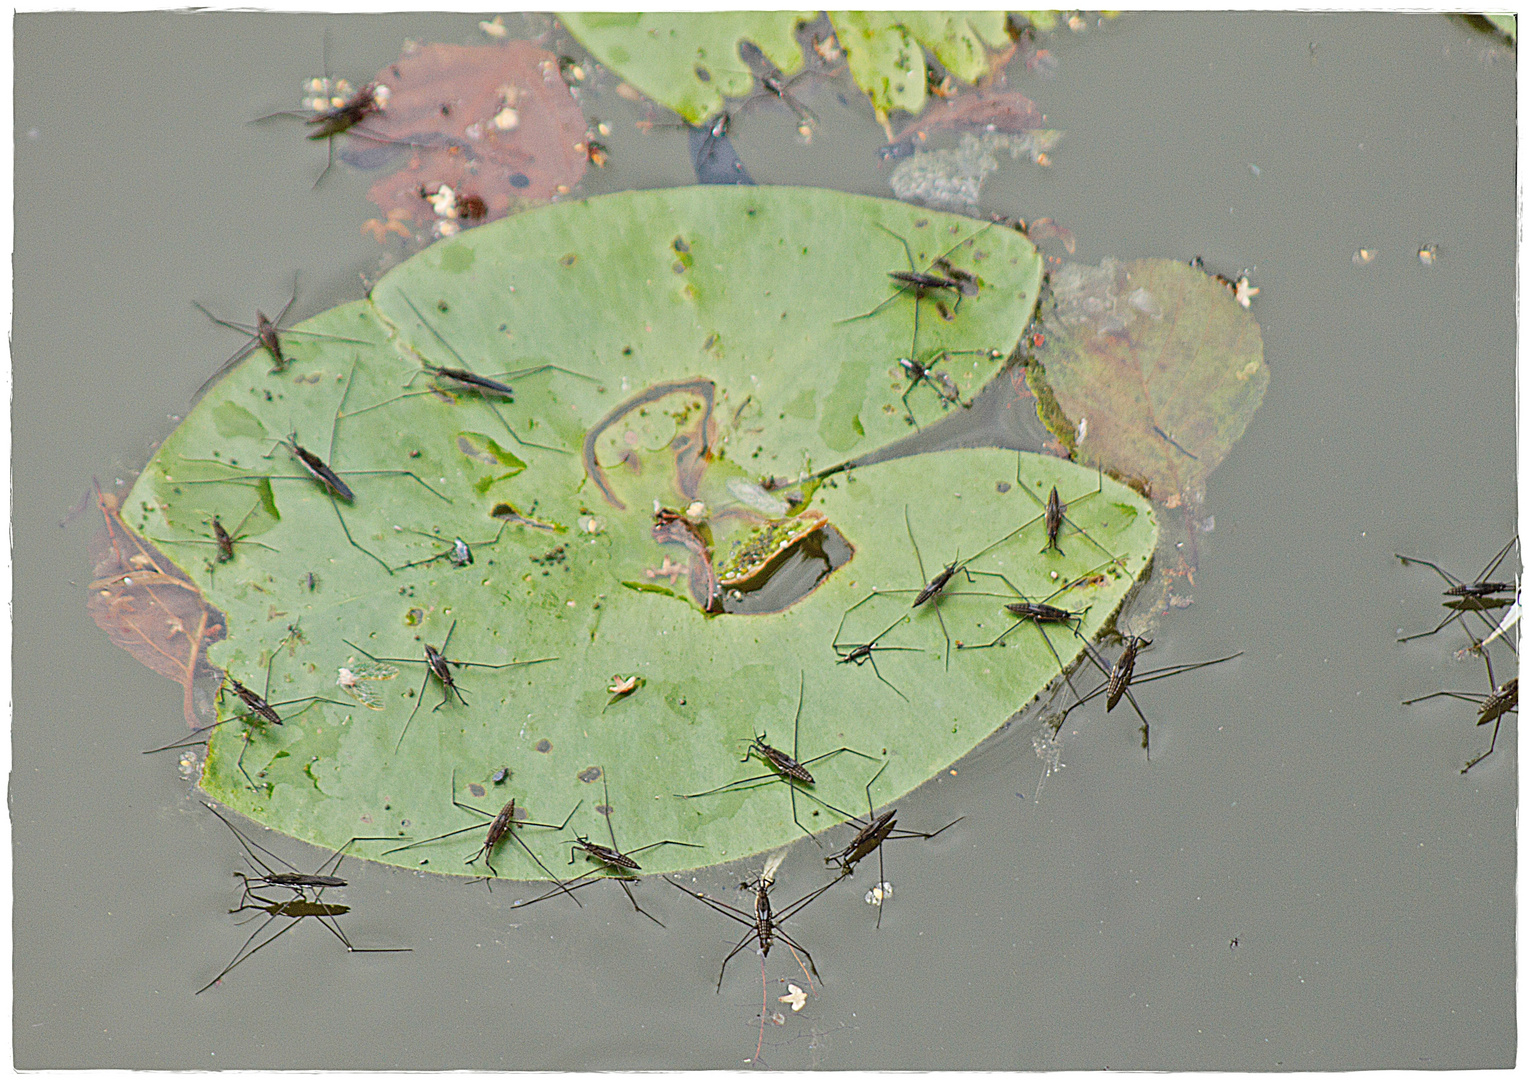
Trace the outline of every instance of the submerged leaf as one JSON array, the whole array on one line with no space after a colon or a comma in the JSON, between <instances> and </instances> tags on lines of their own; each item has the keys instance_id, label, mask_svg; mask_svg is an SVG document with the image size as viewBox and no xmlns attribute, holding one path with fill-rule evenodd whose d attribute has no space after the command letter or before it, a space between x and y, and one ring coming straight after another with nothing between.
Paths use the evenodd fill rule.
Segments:
<instances>
[{"instance_id":1,"label":"submerged leaf","mask_svg":"<svg viewBox=\"0 0 1529 1080\"><path fill-rule=\"evenodd\" d=\"M206 647L224 636L226 629L223 614L206 603L194 580L122 521L115 497L103 493L97 483L94 492L104 520L104 531L93 539L94 569L86 607L94 620L116 644L152 670L184 686L183 712L189 727L200 727L193 690L197 679L220 679L222 674L207 661Z\"/></svg>"},{"instance_id":2,"label":"submerged leaf","mask_svg":"<svg viewBox=\"0 0 1529 1080\"><path fill-rule=\"evenodd\" d=\"M1098 268L1069 263L1052 275L1053 309L1046 317L1045 346L1031 370L1031 383L1040 399L1054 401L1062 416L1042 414L1055 434L1076 453L1074 459L1146 481L1155 499L1172 505L1203 492L1205 481L1241 436L1261 402L1269 380L1259 325L1220 281L1180 262L1148 258L1127 264L1106 258Z\"/></svg>"},{"instance_id":3,"label":"submerged leaf","mask_svg":"<svg viewBox=\"0 0 1529 1080\"><path fill-rule=\"evenodd\" d=\"M580 181L589 160L576 146L584 136L586 120L558 71L556 56L528 42L518 41L497 45L469 46L442 44L414 46L376 76L391 92L386 109L367 120L367 130L396 143L373 144L369 155L405 158L401 170L374 183L368 196L391 220L450 221L454 227L502 217L513 209L550 200ZM434 198L449 188L450 199Z\"/></svg>"}]
</instances>

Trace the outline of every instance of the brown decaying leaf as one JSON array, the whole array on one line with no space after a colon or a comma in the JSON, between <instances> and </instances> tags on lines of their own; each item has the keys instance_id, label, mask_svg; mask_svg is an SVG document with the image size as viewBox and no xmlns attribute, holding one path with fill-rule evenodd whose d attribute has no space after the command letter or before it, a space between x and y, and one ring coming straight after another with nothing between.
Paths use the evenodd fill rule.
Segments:
<instances>
[{"instance_id":1,"label":"brown decaying leaf","mask_svg":"<svg viewBox=\"0 0 1529 1080\"><path fill-rule=\"evenodd\" d=\"M206 660L205 647L227 634L224 615L206 603L196 584L167 558L122 522L116 497L102 492L98 482L94 491L106 525L92 540L91 551L94 567L87 603L89 614L113 642L151 669L180 683L184 689L184 715L191 728L201 727L194 706L193 686L198 678L208 677L221 680L221 673Z\"/></svg>"},{"instance_id":2,"label":"brown decaying leaf","mask_svg":"<svg viewBox=\"0 0 1529 1080\"><path fill-rule=\"evenodd\" d=\"M652 533L653 539L660 544L675 543L683 545L690 553L688 580L692 596L708 615L722 611L722 591L712 562L709 535L683 515L668 509L662 508L655 512Z\"/></svg>"},{"instance_id":3,"label":"brown decaying leaf","mask_svg":"<svg viewBox=\"0 0 1529 1080\"><path fill-rule=\"evenodd\" d=\"M1045 118L1036 105L1024 95L1011 91L976 91L950 99L937 101L899 132L896 143L911 142L921 145L931 133L946 129L960 131L987 131L1018 134L1041 127Z\"/></svg>"},{"instance_id":4,"label":"brown decaying leaf","mask_svg":"<svg viewBox=\"0 0 1529 1080\"><path fill-rule=\"evenodd\" d=\"M459 195L480 198L487 214L475 220L494 220L525 204L546 202L579 182L589 163L585 152L575 147L583 140L587 122L559 72L556 56L525 41L500 45L468 46L437 44L413 47L376 76L391 92L386 110L367 120L367 131L412 145L406 167L374 184L368 196L393 221L404 211L415 221L428 222L436 216L433 208L420 192L434 193L444 184Z\"/></svg>"},{"instance_id":5,"label":"brown decaying leaf","mask_svg":"<svg viewBox=\"0 0 1529 1080\"><path fill-rule=\"evenodd\" d=\"M1218 281L1181 262L1148 258L1127 264L1106 258L1098 268L1068 264L1052 274L1053 308L1047 317L1047 340L1034 385L1042 399L1049 393L1066 418L1067 427L1050 426L1079 460L1147 481L1153 498L1169 506L1200 502L1206 478L1224 459L1259 407L1269 380L1259 326Z\"/></svg>"}]
</instances>

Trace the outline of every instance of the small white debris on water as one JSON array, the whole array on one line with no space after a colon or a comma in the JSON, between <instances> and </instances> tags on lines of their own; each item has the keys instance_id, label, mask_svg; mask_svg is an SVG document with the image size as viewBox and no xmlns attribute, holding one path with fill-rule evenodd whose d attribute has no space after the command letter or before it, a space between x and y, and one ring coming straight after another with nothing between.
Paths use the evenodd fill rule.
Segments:
<instances>
[{"instance_id":1,"label":"small white debris on water","mask_svg":"<svg viewBox=\"0 0 1529 1080\"><path fill-rule=\"evenodd\" d=\"M447 185L442 184L434 194L426 194L425 198L432 206L438 217L452 219L456 218L458 214L455 191Z\"/></svg>"},{"instance_id":2,"label":"small white debris on water","mask_svg":"<svg viewBox=\"0 0 1529 1080\"><path fill-rule=\"evenodd\" d=\"M706 504L700 500L695 500L687 507L686 516L692 519L696 519L705 518L707 511Z\"/></svg>"},{"instance_id":3,"label":"small white debris on water","mask_svg":"<svg viewBox=\"0 0 1529 1080\"><path fill-rule=\"evenodd\" d=\"M873 906L881 906L884 900L890 899L893 894L893 885L889 882L883 881L870 889L865 896L865 902Z\"/></svg>"},{"instance_id":4,"label":"small white debris on water","mask_svg":"<svg viewBox=\"0 0 1529 1080\"><path fill-rule=\"evenodd\" d=\"M1086 416L1079 420L1077 427L1077 442L1080 443L1086 439L1088 430L1088 421Z\"/></svg>"},{"instance_id":5,"label":"small white debris on water","mask_svg":"<svg viewBox=\"0 0 1529 1080\"><path fill-rule=\"evenodd\" d=\"M1356 251L1352 258L1355 265L1366 265L1374 260L1376 254L1375 250L1362 248Z\"/></svg>"},{"instance_id":6,"label":"small white debris on water","mask_svg":"<svg viewBox=\"0 0 1529 1080\"><path fill-rule=\"evenodd\" d=\"M506 107L498 112L493 118L492 123L499 131L510 131L517 127L519 123L518 113L514 108Z\"/></svg>"},{"instance_id":7,"label":"small white debris on water","mask_svg":"<svg viewBox=\"0 0 1529 1080\"><path fill-rule=\"evenodd\" d=\"M783 1003L790 1003L793 1012L800 1011L804 1006L807 1000L807 995L801 988L793 983L788 983L788 994L780 996L778 1000Z\"/></svg>"},{"instance_id":8,"label":"small white debris on water","mask_svg":"<svg viewBox=\"0 0 1529 1080\"><path fill-rule=\"evenodd\" d=\"M496 15L492 21L480 21L478 25L481 32L493 39L501 39L505 37L508 31L503 22L502 16Z\"/></svg>"},{"instance_id":9,"label":"small white debris on water","mask_svg":"<svg viewBox=\"0 0 1529 1080\"><path fill-rule=\"evenodd\" d=\"M196 754L191 751L186 751L179 760L178 769L183 780L193 780L198 772L198 764Z\"/></svg>"},{"instance_id":10,"label":"small white debris on water","mask_svg":"<svg viewBox=\"0 0 1529 1080\"><path fill-rule=\"evenodd\" d=\"M1250 308L1252 298L1260 293L1260 288L1250 286L1248 278L1244 275L1235 283L1235 297L1238 303L1246 309Z\"/></svg>"},{"instance_id":11,"label":"small white debris on water","mask_svg":"<svg viewBox=\"0 0 1529 1080\"><path fill-rule=\"evenodd\" d=\"M1434 264L1438 257L1438 249L1437 245L1431 244L1422 246L1418 253L1418 257L1421 263L1426 266L1430 266Z\"/></svg>"}]
</instances>

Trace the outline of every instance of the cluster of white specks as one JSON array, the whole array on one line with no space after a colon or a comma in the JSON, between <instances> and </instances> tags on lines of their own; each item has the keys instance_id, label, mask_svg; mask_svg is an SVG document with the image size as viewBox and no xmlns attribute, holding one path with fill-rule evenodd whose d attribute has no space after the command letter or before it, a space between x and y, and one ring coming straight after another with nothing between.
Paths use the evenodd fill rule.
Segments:
<instances>
[{"instance_id":1,"label":"cluster of white specks","mask_svg":"<svg viewBox=\"0 0 1529 1080\"><path fill-rule=\"evenodd\" d=\"M893 885L889 882L883 881L872 887L865 895L865 902L873 906L879 906L886 900L890 899L893 894Z\"/></svg>"}]
</instances>

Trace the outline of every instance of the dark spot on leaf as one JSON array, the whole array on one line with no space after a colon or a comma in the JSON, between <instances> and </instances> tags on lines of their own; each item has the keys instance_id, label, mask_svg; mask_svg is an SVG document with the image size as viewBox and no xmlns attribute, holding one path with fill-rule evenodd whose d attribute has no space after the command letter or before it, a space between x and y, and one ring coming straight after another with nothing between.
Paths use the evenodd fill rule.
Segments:
<instances>
[{"instance_id":1,"label":"dark spot on leaf","mask_svg":"<svg viewBox=\"0 0 1529 1080\"><path fill-rule=\"evenodd\" d=\"M622 355L627 356L631 356L633 352L632 348L629 346L622 348Z\"/></svg>"},{"instance_id":2,"label":"dark spot on leaf","mask_svg":"<svg viewBox=\"0 0 1529 1080\"><path fill-rule=\"evenodd\" d=\"M1008 482L1000 481L996 485L997 492L1001 494L1006 493L1011 490L1011 486Z\"/></svg>"},{"instance_id":3,"label":"dark spot on leaf","mask_svg":"<svg viewBox=\"0 0 1529 1080\"><path fill-rule=\"evenodd\" d=\"M517 805L512 812L512 818L518 821L527 819L528 815L527 809L523 806Z\"/></svg>"},{"instance_id":4,"label":"dark spot on leaf","mask_svg":"<svg viewBox=\"0 0 1529 1080\"><path fill-rule=\"evenodd\" d=\"M595 808L596 812L604 816L610 816L613 808L607 804L596 804Z\"/></svg>"},{"instance_id":5,"label":"dark spot on leaf","mask_svg":"<svg viewBox=\"0 0 1529 1080\"><path fill-rule=\"evenodd\" d=\"M524 189L530 185L530 180L524 173L515 173L510 176L509 182L513 188L520 189Z\"/></svg>"},{"instance_id":6,"label":"dark spot on leaf","mask_svg":"<svg viewBox=\"0 0 1529 1080\"><path fill-rule=\"evenodd\" d=\"M596 766L591 766L577 774L578 779L586 784L591 783L600 778L602 774L600 767Z\"/></svg>"},{"instance_id":7,"label":"dark spot on leaf","mask_svg":"<svg viewBox=\"0 0 1529 1080\"><path fill-rule=\"evenodd\" d=\"M437 310L442 313L448 313L450 309L448 303L443 299L437 301L436 306Z\"/></svg>"},{"instance_id":8,"label":"dark spot on leaf","mask_svg":"<svg viewBox=\"0 0 1529 1080\"><path fill-rule=\"evenodd\" d=\"M685 273L686 267L682 260L677 260L673 263L672 268L673 272L677 274Z\"/></svg>"},{"instance_id":9,"label":"dark spot on leaf","mask_svg":"<svg viewBox=\"0 0 1529 1080\"><path fill-rule=\"evenodd\" d=\"M422 609L416 607L408 610L405 617L405 625L410 626L416 626L420 625L424 617L424 613Z\"/></svg>"},{"instance_id":10,"label":"dark spot on leaf","mask_svg":"<svg viewBox=\"0 0 1529 1080\"><path fill-rule=\"evenodd\" d=\"M486 793L486 788L476 783L469 783L468 787L471 794L477 798L482 798Z\"/></svg>"},{"instance_id":11,"label":"dark spot on leaf","mask_svg":"<svg viewBox=\"0 0 1529 1080\"><path fill-rule=\"evenodd\" d=\"M677 236L673 242L673 247L676 252L681 253L686 253L690 251L690 247L682 237Z\"/></svg>"},{"instance_id":12,"label":"dark spot on leaf","mask_svg":"<svg viewBox=\"0 0 1529 1080\"><path fill-rule=\"evenodd\" d=\"M709 83L711 79L710 71L703 66L697 65L695 69L696 76L702 83Z\"/></svg>"},{"instance_id":13,"label":"dark spot on leaf","mask_svg":"<svg viewBox=\"0 0 1529 1080\"><path fill-rule=\"evenodd\" d=\"M577 256L574 252L566 255L560 260L560 264L565 267L571 267L576 263Z\"/></svg>"},{"instance_id":14,"label":"dark spot on leaf","mask_svg":"<svg viewBox=\"0 0 1529 1080\"><path fill-rule=\"evenodd\" d=\"M537 752L544 753L550 752L552 744L548 740L544 739L538 742L534 748Z\"/></svg>"}]
</instances>

